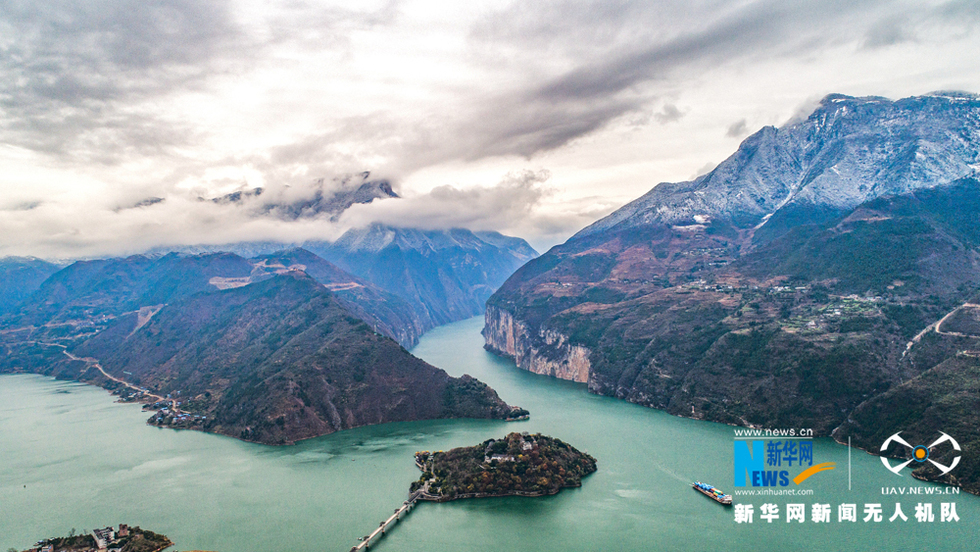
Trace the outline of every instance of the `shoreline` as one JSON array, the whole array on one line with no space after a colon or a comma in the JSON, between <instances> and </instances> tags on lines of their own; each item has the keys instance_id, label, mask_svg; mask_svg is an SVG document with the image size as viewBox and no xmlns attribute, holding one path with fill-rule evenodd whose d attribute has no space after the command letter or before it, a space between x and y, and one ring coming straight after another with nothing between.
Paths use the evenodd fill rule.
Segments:
<instances>
[{"instance_id":1,"label":"shoreline","mask_svg":"<svg viewBox=\"0 0 980 552\"><path fill-rule=\"evenodd\" d=\"M494 493L470 493L448 497L443 496L436 498L423 494L418 497L419 501L442 503L458 500L482 498L498 498L511 497L515 496L525 498L532 498L558 495L563 489L578 488L582 487L581 482L577 485L570 485L559 488L552 492L536 491L512 491L500 494Z\"/></svg>"},{"instance_id":2,"label":"shoreline","mask_svg":"<svg viewBox=\"0 0 980 552\"><path fill-rule=\"evenodd\" d=\"M464 419L501 422L526 421L530 417L524 418L460 418L454 417L411 420L404 420L365 424L299 439L276 443L245 439L241 437L218 431L211 431L196 427L184 427L152 423L155 414L149 417L143 424L147 426L178 431L196 431L204 434L230 438L240 442L275 447L285 447L294 446L304 441L318 438L349 430L388 424L403 423L430 422L459 419ZM52 379L56 381L69 382L102 389L116 399L112 402L117 404L140 405L145 406L153 404L158 401L144 399L125 400L113 392L120 388L112 388L100 383L96 380L88 380L69 378L60 378L56 376L29 370L19 369L0 372L0 377L7 375L29 375ZM143 413L156 412L155 410L142 410ZM113 380L109 382L121 383Z\"/></svg>"}]
</instances>

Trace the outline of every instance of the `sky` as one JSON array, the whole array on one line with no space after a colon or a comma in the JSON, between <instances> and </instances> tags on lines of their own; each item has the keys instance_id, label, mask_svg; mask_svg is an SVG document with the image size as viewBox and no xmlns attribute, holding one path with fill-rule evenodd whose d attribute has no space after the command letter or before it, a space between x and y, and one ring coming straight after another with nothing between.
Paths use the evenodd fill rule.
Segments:
<instances>
[{"instance_id":1,"label":"sky","mask_svg":"<svg viewBox=\"0 0 980 552\"><path fill-rule=\"evenodd\" d=\"M490 229L525 238L541 252L662 182L685 181L704 173L734 152L742 139L766 125L780 125L810 111L826 93L899 98L941 90L980 92L980 2L912 0L596 1L512 2L179 0L0 0L0 254L62 259L131 254L166 246L262 241L334 240L349 227L378 222L409 227ZM297 200L340 187L364 171L391 184L401 197L357 206L342 216L277 217L273 211L208 200L261 187L265 198Z\"/></svg>"}]
</instances>

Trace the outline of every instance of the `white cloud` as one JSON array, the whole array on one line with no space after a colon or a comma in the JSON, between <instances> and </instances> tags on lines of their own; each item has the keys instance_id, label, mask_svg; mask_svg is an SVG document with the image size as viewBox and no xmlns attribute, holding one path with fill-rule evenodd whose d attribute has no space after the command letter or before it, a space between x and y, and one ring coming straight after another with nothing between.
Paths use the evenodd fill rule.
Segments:
<instances>
[{"instance_id":1,"label":"white cloud","mask_svg":"<svg viewBox=\"0 0 980 552\"><path fill-rule=\"evenodd\" d=\"M256 216L239 206L202 201L192 197L176 195L156 203L148 202L142 206L108 197L97 200L67 201L49 200L30 209L5 210L0 221L0 232L5 238L0 249L0 255L30 255L53 258L80 258L134 254L154 248L190 244L224 244L245 241L281 241L286 243L307 239L333 239L339 236L337 226L327 220L317 219L284 222L272 216Z\"/></svg>"},{"instance_id":2,"label":"white cloud","mask_svg":"<svg viewBox=\"0 0 980 552\"><path fill-rule=\"evenodd\" d=\"M583 1L457 3L420 1L358 3L319 1L273 4L251 0L178 0L164 5L126 0L30 3L0 0L0 210L0 252L64 257L136 251L149 245L231 237L297 240L336 231L336 224L310 218L287 224L247 209L200 203L195 199L261 186L278 202L312 193L311 182L366 170L393 180L406 199L353 209L346 223L377 219L504 230L530 239L539 247L558 241L661 181L681 180L734 151L729 132L740 137L765 124L782 124L827 92L900 97L941 89L980 91L980 11L974 1L877 0L813 2L783 0L663 2ZM522 180L526 167L550 170L551 179ZM155 196L166 200L136 209L123 209Z\"/></svg>"}]
</instances>

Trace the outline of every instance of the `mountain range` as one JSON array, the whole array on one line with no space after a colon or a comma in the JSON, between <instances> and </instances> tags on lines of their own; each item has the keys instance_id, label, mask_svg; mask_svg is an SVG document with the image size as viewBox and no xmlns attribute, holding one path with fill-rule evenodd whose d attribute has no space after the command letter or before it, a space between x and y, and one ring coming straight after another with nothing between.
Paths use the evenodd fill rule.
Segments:
<instances>
[{"instance_id":1,"label":"mountain range","mask_svg":"<svg viewBox=\"0 0 980 552\"><path fill-rule=\"evenodd\" d=\"M488 349L513 358L522 369L587 383L590 391L696 418L760 427L808 427L872 451L896 431L925 442L947 427L969 450L980 450L980 417L976 397L980 329L971 327L980 279L980 158L980 99L968 93L939 93L893 101L876 97L827 96L809 117L778 128L766 127L745 140L734 154L709 173L689 182L661 185L520 268L488 301L484 333ZM980 491L980 464L964 462L963 467L946 477L924 466L914 473Z\"/></svg>"},{"instance_id":2,"label":"mountain range","mask_svg":"<svg viewBox=\"0 0 980 552\"><path fill-rule=\"evenodd\" d=\"M476 232L461 228L429 230L375 223L363 227L351 228L334 241L313 240L297 243L263 242L244 242L215 245L192 245L158 248L147 253L151 257L175 253L194 255L231 252L246 258L260 258L300 249L310 252L349 273L344 280L370 284L387 293L383 298L397 312L397 324L379 324L407 348L414 345L422 333L437 326L483 314L487 299L516 269L539 254L524 240L490 231ZM263 215L287 219L326 219L335 221L351 205L400 200L387 180L369 180L370 172L340 178L328 183L317 181L312 194L307 192L297 199L289 199L287 193L270 194L260 188L232 193L212 200Z\"/></svg>"},{"instance_id":3,"label":"mountain range","mask_svg":"<svg viewBox=\"0 0 980 552\"><path fill-rule=\"evenodd\" d=\"M249 281L258 281L271 275L296 270L303 271L333 293L337 298L352 314L368 323L374 331L390 337L407 349L413 346L428 327L423 324L412 305L400 297L346 272L305 249L297 248L257 257L255 267Z\"/></svg>"},{"instance_id":4,"label":"mountain range","mask_svg":"<svg viewBox=\"0 0 980 552\"><path fill-rule=\"evenodd\" d=\"M421 332L411 307L402 299L353 276L305 250L293 249L249 260L231 253L149 256L76 262L50 275L39 286L33 277L11 293L25 298L0 317L1 372L30 371L100 384L135 400L155 400L161 409L151 420L160 425L198 429L264 443L281 444L366 424L447 417L506 418L513 412L488 386L470 377L454 378L414 357L395 341L412 344Z\"/></svg>"},{"instance_id":5,"label":"mountain range","mask_svg":"<svg viewBox=\"0 0 980 552\"><path fill-rule=\"evenodd\" d=\"M17 257L0 258L0 316L22 302L50 276L62 268L60 265L38 259Z\"/></svg>"},{"instance_id":6,"label":"mountain range","mask_svg":"<svg viewBox=\"0 0 980 552\"><path fill-rule=\"evenodd\" d=\"M166 420L166 424L200 429L264 443L282 444L364 425L399 421L459 417L505 419L511 410L492 389L470 377L451 378L443 371L415 358L392 340L374 332L365 322L352 315L328 290L298 269L246 286L191 296L167 305L148 318L138 313L128 313L72 350L78 357L98 359L104 370L135 385L151 389L157 394L184 398L178 408L195 414L191 419Z\"/></svg>"},{"instance_id":7,"label":"mountain range","mask_svg":"<svg viewBox=\"0 0 980 552\"><path fill-rule=\"evenodd\" d=\"M96 383L116 390L129 400L154 400L159 411L150 421L159 425L194 428L265 443L286 443L366 424L447 417L504 418L528 413L508 406L488 386L468 376L453 378L407 353L424 332L436 326L480 314L485 301L513 270L537 254L525 241L495 233L464 230L418 230L377 225L350 230L335 242L314 241L304 244L338 263L334 264L303 247L279 243L240 243L223 246L185 246L122 258L77 261L65 267L33 259L0 260L2 304L0 311L0 371L31 371ZM334 220L353 204L399 199L389 183L364 173L314 185L316 192L256 189L236 192L210 201L281 219L316 218ZM166 200L150 197L142 203L149 205Z\"/></svg>"},{"instance_id":8,"label":"mountain range","mask_svg":"<svg viewBox=\"0 0 980 552\"><path fill-rule=\"evenodd\" d=\"M346 274L340 279L320 280L325 284L341 284L355 281L364 286L373 286L376 292L384 292L383 303L397 312L398 325L387 324L387 331L406 347L412 347L423 333L437 326L480 315L484 312L486 300L515 270L539 254L524 240L492 232L474 232L466 229L426 230L372 224L362 228L350 229L335 241L308 241L297 245L272 242L247 242L209 246L187 246L153 250L148 256L152 258L174 253L186 256L228 253L251 259L273 258L289 251L303 251L316 256L318 260L296 261L304 266L326 261L335 267L326 272ZM382 301L373 301L376 307L382 307ZM368 299L361 293L361 300Z\"/></svg>"},{"instance_id":9,"label":"mountain range","mask_svg":"<svg viewBox=\"0 0 980 552\"><path fill-rule=\"evenodd\" d=\"M980 491L980 301L980 97L944 92L897 100L830 95L805 119L759 130L712 171L689 182L662 184L540 256L524 241L492 232L411 229L378 224L352 229L333 242L229 244L59 265L31 259L1 260L0 371L32 371L97 383L139 400L157 400L152 424L210 431L265 443L286 443L364 424L442 417L507 418L515 413L491 389L471 377L453 378L406 352L431 327L485 312L485 347L534 372L585 383L590 391L689 417L755 427L806 427L873 452L898 431L914 442L929 442L942 433L954 435L963 448L958 470L945 474L923 463L913 475ZM399 200L390 185L364 174L297 200L252 189L212 200L286 219L336 216L355 203ZM933 450L934 459L950 464L958 450Z\"/></svg>"},{"instance_id":10,"label":"mountain range","mask_svg":"<svg viewBox=\"0 0 980 552\"><path fill-rule=\"evenodd\" d=\"M473 232L465 229L435 230L408 229L374 224L367 227L349 230L334 242L306 243L304 247L345 270L407 301L417 313L422 331L441 325L482 314L487 299L515 270L538 254L522 239L505 236L496 232Z\"/></svg>"}]
</instances>

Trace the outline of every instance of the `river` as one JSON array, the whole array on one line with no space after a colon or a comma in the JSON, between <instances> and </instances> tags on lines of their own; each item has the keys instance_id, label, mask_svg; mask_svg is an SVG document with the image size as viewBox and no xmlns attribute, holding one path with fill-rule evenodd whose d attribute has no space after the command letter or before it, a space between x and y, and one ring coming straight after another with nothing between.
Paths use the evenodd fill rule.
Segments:
<instances>
[{"instance_id":1,"label":"river","mask_svg":"<svg viewBox=\"0 0 980 552\"><path fill-rule=\"evenodd\" d=\"M476 318L430 330L412 353L456 376L468 373L493 386L506 402L528 408L532 419L525 422L454 420L391 424L355 429L285 447L262 446L214 435L149 427L138 405L117 403L102 389L33 375L0 376L0 550L24 549L40 538L126 522L169 535L177 550L213 550L223 552L347 551L405 500L409 483L420 475L411 458L415 450L441 450L473 444L514 431L539 432L557 437L598 458L599 471L583 480L583 487L540 499L505 498L421 504L373 549L385 552L425 550L431 552L504 550L569 551L622 550L785 551L815 547L844 551L916 549L931 546L946 550L976 550L980 498L970 495L882 496L882 487L938 488L885 470L879 459L854 449L848 473L848 448L822 438L814 441L814 462L836 462L836 470L820 473L805 482L813 496L735 499L755 505L753 524L735 524L732 509L715 504L689 488L696 478L732 491L733 427L679 418L614 399L587 394L585 386L527 373L482 350L482 319ZM811 503L831 503L834 512L830 524L811 523ZM786 503L806 503L806 523L785 522ZM935 522L919 523L913 515L918 502L934 503ZM884 521L863 523L865 503L883 503ZM837 521L838 504L857 503L858 522ZM765 501L780 506L780 520L768 524L758 517ZM940 502L954 502L959 522L940 522ZM909 521L888 522L898 501Z\"/></svg>"}]
</instances>

